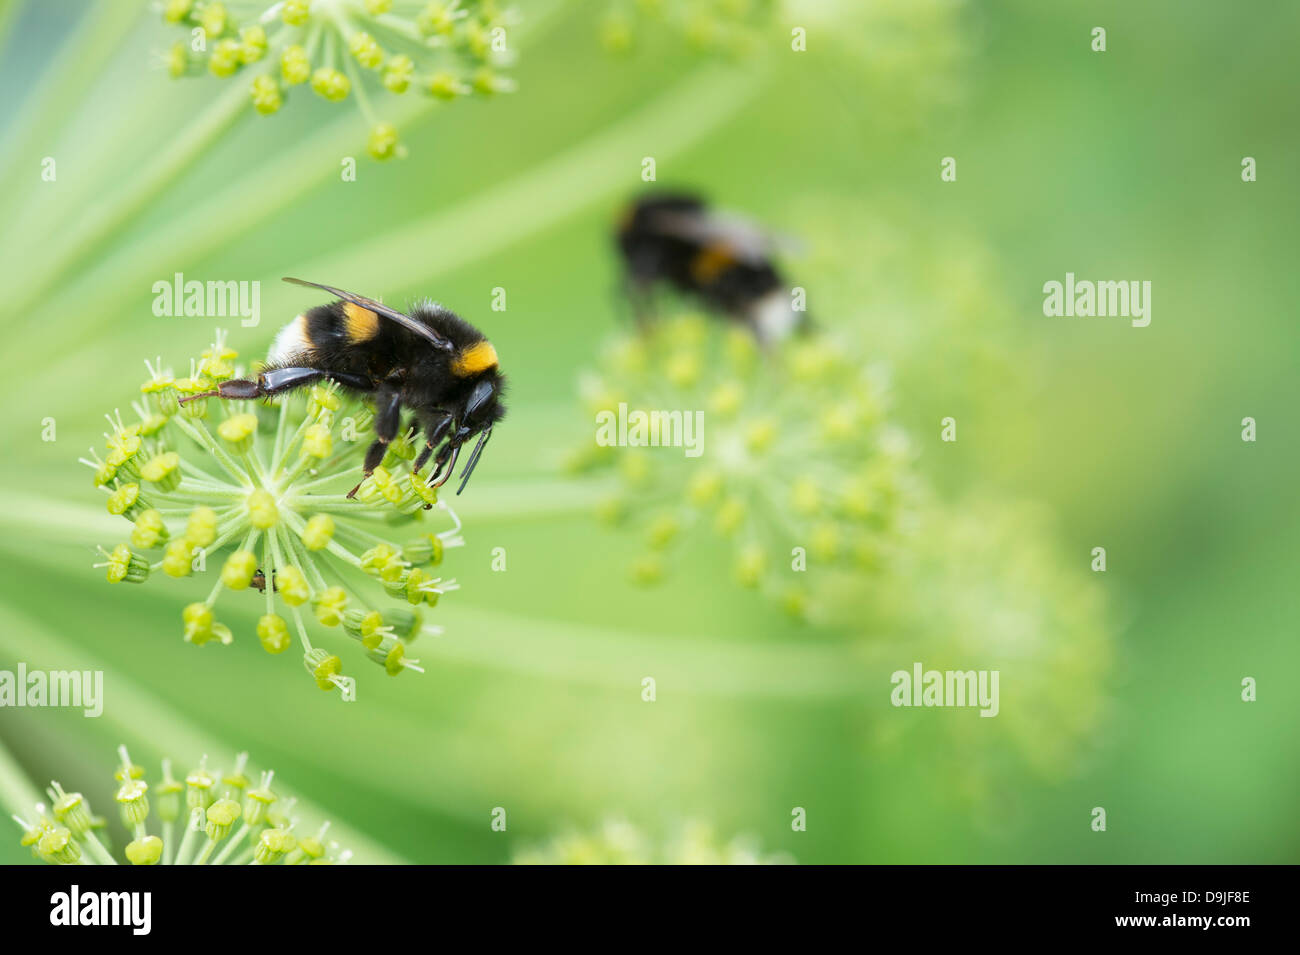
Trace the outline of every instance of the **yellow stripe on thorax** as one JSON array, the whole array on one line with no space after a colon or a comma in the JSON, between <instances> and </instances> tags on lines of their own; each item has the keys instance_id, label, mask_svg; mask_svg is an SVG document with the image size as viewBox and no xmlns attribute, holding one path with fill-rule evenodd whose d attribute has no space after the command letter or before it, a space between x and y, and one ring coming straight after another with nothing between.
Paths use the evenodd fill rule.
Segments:
<instances>
[{"instance_id":1,"label":"yellow stripe on thorax","mask_svg":"<svg viewBox=\"0 0 1300 955\"><path fill-rule=\"evenodd\" d=\"M379 319L376 313L351 302L345 302L344 306L345 322L345 331L349 342L355 343L369 340L374 337L378 330Z\"/></svg>"},{"instance_id":2,"label":"yellow stripe on thorax","mask_svg":"<svg viewBox=\"0 0 1300 955\"><path fill-rule=\"evenodd\" d=\"M690 268L693 278L702 285L710 284L724 271L736 263L736 258L732 250L727 245L715 244L702 249L691 259Z\"/></svg>"},{"instance_id":3,"label":"yellow stripe on thorax","mask_svg":"<svg viewBox=\"0 0 1300 955\"><path fill-rule=\"evenodd\" d=\"M468 377L498 366L498 356L493 346L487 340L482 340L461 350L451 362L451 372L458 377Z\"/></svg>"}]
</instances>

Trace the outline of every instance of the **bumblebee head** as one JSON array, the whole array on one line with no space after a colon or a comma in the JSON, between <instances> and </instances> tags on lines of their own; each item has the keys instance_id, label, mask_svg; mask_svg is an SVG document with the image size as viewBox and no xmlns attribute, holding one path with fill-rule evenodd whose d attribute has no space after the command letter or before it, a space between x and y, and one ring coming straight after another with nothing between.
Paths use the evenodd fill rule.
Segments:
<instances>
[{"instance_id":1,"label":"bumblebee head","mask_svg":"<svg viewBox=\"0 0 1300 955\"><path fill-rule=\"evenodd\" d=\"M461 473L461 481L457 491L458 495L463 491L491 434L493 426L506 414L502 399L504 388L504 377L495 369L480 376L470 392L460 419L460 426L451 441L457 447L477 434L479 438L470 457Z\"/></svg>"}]
</instances>

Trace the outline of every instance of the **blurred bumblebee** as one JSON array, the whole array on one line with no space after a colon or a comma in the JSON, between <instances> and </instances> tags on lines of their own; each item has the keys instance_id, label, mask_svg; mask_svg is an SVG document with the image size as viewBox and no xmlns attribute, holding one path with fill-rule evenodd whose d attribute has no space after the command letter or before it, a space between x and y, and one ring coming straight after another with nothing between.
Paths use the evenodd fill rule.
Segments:
<instances>
[{"instance_id":1,"label":"blurred bumblebee","mask_svg":"<svg viewBox=\"0 0 1300 955\"><path fill-rule=\"evenodd\" d=\"M285 278L286 282L321 289L337 296L337 300L299 314L277 334L266 364L254 378L222 381L216 390L190 396L182 401L208 397L242 400L285 394L327 379L374 401L376 437L365 455L363 480L381 463L389 443L402 431L403 409L411 411L411 424L424 434L426 444L412 466L416 474L436 453L432 486L442 486L453 474L462 445L478 434L478 440L462 472L457 494L464 489L497 422L505 415L502 396L506 382L498 366L497 353L481 332L449 310L428 301L418 305L408 315L365 297L301 279ZM347 496L355 496L360 483Z\"/></svg>"},{"instance_id":2,"label":"blurred bumblebee","mask_svg":"<svg viewBox=\"0 0 1300 955\"><path fill-rule=\"evenodd\" d=\"M615 238L624 261L626 289L640 322L651 316L655 286L666 283L701 300L706 306L748 326L760 342L766 345L778 342L809 326L805 313L794 308L791 293L770 257L777 242L753 223L713 211L697 195L661 193L640 198L625 212Z\"/></svg>"}]
</instances>

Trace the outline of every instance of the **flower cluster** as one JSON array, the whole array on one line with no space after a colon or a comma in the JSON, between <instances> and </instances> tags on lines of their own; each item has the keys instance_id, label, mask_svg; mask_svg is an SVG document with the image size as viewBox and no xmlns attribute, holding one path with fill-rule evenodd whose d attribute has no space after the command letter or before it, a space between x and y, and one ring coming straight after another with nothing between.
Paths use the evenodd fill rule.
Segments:
<instances>
[{"instance_id":1,"label":"flower cluster","mask_svg":"<svg viewBox=\"0 0 1300 955\"><path fill-rule=\"evenodd\" d=\"M599 373L589 374L582 387L598 424L594 441L573 456L574 469L616 468L621 490L599 505L602 519L642 533L647 548L633 569L634 580L656 583L668 569L670 550L694 530L718 535L733 543L734 575L739 584L764 591L796 616L819 616L816 594L836 577L875 570L895 544L910 495L911 452L903 433L888 423L884 374L854 360L846 344L814 332L764 353L747 330L719 319L683 314L650 323L643 331L619 336L606 350ZM662 412L677 413L702 425L698 449L656 446L655 436L638 433L637 423Z\"/></svg>"},{"instance_id":2,"label":"flower cluster","mask_svg":"<svg viewBox=\"0 0 1300 955\"><path fill-rule=\"evenodd\" d=\"M1008 766L1026 767L1045 779L1059 780L1077 769L1108 709L1108 681L1114 665L1115 645L1106 592L1089 568L1088 552L1062 555L1048 513L1036 505L974 495L956 505L931 504L920 508L916 530L888 576L862 580L857 619L864 654L887 671L907 670L918 660L931 670L998 670L1002 697L995 719L879 720L883 749L891 748L904 726L926 739L909 738L908 749L950 755L934 764L949 767L944 782L951 796L976 805L1003 804L1009 795L999 787Z\"/></svg>"},{"instance_id":3,"label":"flower cluster","mask_svg":"<svg viewBox=\"0 0 1300 955\"><path fill-rule=\"evenodd\" d=\"M610 52L623 53L632 47L641 28L649 24L658 24L684 39L689 47L700 52L737 56L747 55L758 47L763 30L773 22L777 4L774 0L613 0L600 23L600 41Z\"/></svg>"},{"instance_id":4,"label":"flower cluster","mask_svg":"<svg viewBox=\"0 0 1300 955\"><path fill-rule=\"evenodd\" d=\"M125 746L120 746L114 797L123 825L132 840L123 849L123 859L130 865L255 864L327 864L347 861L351 854L327 839L328 822L311 836L296 833L292 800L282 802L271 787L274 773L265 771L256 783L245 774L247 754L239 754L229 772L208 768L206 756L181 780L174 777L170 759L161 760L161 777L150 787L144 768L132 761ZM38 859L51 864L119 865L112 853L106 818L94 814L85 795L67 791L55 780L47 791L50 805L36 804L33 818L13 817L22 831L21 842ZM152 818L160 835L149 832ZM177 838L177 821L183 830Z\"/></svg>"},{"instance_id":5,"label":"flower cluster","mask_svg":"<svg viewBox=\"0 0 1300 955\"><path fill-rule=\"evenodd\" d=\"M710 825L699 823L685 823L675 835L665 840L655 840L624 820L609 820L593 833L575 832L559 836L543 845L528 848L517 853L511 861L517 865L752 865L791 864L794 860L783 854L762 855L752 839L738 837L727 843L720 841Z\"/></svg>"},{"instance_id":6,"label":"flower cluster","mask_svg":"<svg viewBox=\"0 0 1300 955\"><path fill-rule=\"evenodd\" d=\"M442 632L425 622L425 612L457 584L438 575L447 548L463 545L459 521L424 478L409 470L416 451L411 431L392 442L383 463L360 484L354 499L342 491L360 475L363 452L370 442L373 412L326 385L313 387L305 398L285 397L275 407L206 397L180 404L180 398L205 392L237 374L234 353L221 336L181 378L152 363L130 420L110 415L105 454L83 459L106 498L106 509L130 523L129 537L109 550L100 548L108 582L142 583L157 574L180 579L214 566L217 578L206 599L186 605L182 614L183 638L196 645L232 642L233 630L216 617L216 603L224 591L260 591L265 607L255 630L267 653L282 654L298 637L306 670L321 690L340 690L344 699L355 699L355 680L342 674L341 658L310 641L305 620L310 616L326 628L338 628L359 642L367 657L393 676L418 666L405 649L421 632ZM353 593L353 582L367 578L388 597L381 608ZM433 529L430 515L451 526Z\"/></svg>"},{"instance_id":7,"label":"flower cluster","mask_svg":"<svg viewBox=\"0 0 1300 955\"><path fill-rule=\"evenodd\" d=\"M510 91L514 85L498 71L511 60L505 31L511 17L492 0L431 0L415 3L398 0L282 0L259 12L243 13L244 3L215 0L163 0L163 20L191 31L190 40L175 42L166 59L172 77L208 73L220 78L246 77L253 106L262 115L278 112L295 87L308 87L322 99L336 103L353 96L370 127L369 155L380 160L405 154L394 125L381 119L371 103L369 88L400 96L414 89L441 100Z\"/></svg>"}]
</instances>

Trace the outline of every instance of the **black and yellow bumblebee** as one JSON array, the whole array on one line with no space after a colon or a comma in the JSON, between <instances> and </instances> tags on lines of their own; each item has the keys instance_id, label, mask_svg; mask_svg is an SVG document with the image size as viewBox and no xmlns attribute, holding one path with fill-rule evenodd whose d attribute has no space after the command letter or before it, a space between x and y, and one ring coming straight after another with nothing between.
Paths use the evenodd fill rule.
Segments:
<instances>
[{"instance_id":1,"label":"black and yellow bumblebee","mask_svg":"<svg viewBox=\"0 0 1300 955\"><path fill-rule=\"evenodd\" d=\"M216 390L187 397L184 401L208 397L245 400L284 394L328 378L344 389L374 400L376 437L365 455L363 480L381 463L389 443L401 432L403 409L411 411L411 424L424 433L425 445L412 467L417 473L436 452L432 486L441 486L452 476L462 444L476 435L480 436L462 472L458 494L464 489L496 424L506 413L502 400L505 384L495 349L478 329L440 305L424 301L407 315L371 299L314 282L285 277L286 282L320 289L337 296L337 300L299 314L277 334L266 363L255 378L222 381Z\"/></svg>"},{"instance_id":2,"label":"black and yellow bumblebee","mask_svg":"<svg viewBox=\"0 0 1300 955\"><path fill-rule=\"evenodd\" d=\"M792 296L771 257L777 243L770 235L746 220L712 211L701 197L686 193L656 193L637 199L624 213L615 238L624 261L626 288L640 321L650 315L654 286L664 282L701 300L705 306L746 324L764 345L778 342L807 327L806 313L794 309Z\"/></svg>"}]
</instances>

